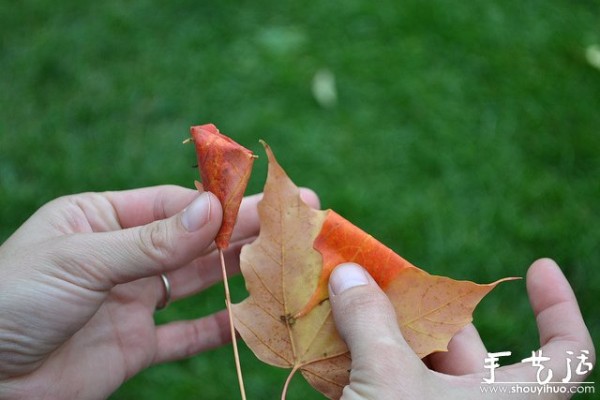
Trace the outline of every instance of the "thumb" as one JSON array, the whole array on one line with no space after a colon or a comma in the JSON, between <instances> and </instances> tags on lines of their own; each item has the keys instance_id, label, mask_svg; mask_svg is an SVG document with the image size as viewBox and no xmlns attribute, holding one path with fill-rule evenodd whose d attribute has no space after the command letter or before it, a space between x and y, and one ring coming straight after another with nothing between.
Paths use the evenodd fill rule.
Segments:
<instances>
[{"instance_id":1,"label":"thumb","mask_svg":"<svg viewBox=\"0 0 600 400\"><path fill-rule=\"evenodd\" d=\"M155 221L149 224L116 231L79 234L63 237L65 241L59 253L57 263L64 268L72 265L76 268L72 273L79 278L88 278L88 282L99 289L107 289L119 283L123 283L150 276L178 268L192 261L203 254L213 241L221 225L222 217L222 209L218 199L211 192L204 192L193 200L183 211L169 218Z\"/></svg>"},{"instance_id":2,"label":"thumb","mask_svg":"<svg viewBox=\"0 0 600 400\"><path fill-rule=\"evenodd\" d=\"M404 340L397 323L395 311L388 298L369 274L358 264L347 263L340 265L333 270L329 282L330 301L337 329L349 348L352 359L351 389L355 391L365 390L362 396L374 395L373 388L378 387L391 393L397 388L389 387L409 379L417 379L416 375L424 371L424 365Z\"/></svg>"}]
</instances>

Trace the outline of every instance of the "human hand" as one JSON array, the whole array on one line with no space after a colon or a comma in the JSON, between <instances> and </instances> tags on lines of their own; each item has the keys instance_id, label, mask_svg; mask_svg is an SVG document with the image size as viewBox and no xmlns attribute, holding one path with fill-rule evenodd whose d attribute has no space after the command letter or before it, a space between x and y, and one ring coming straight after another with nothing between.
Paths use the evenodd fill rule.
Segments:
<instances>
[{"instance_id":1,"label":"human hand","mask_svg":"<svg viewBox=\"0 0 600 400\"><path fill-rule=\"evenodd\" d=\"M222 208L214 195L174 186L160 186L121 192L89 193L63 197L46 204L18 229L0 248L0 392L2 399L27 399L44 397L50 399L96 399L106 397L128 378L150 365L186 357L230 341L229 325L225 311L192 321L181 321L155 326L153 314L165 295L160 273L166 273L172 286L171 299L176 300L198 292L220 280L221 272L213 241L221 224ZM239 249L257 234L259 225L256 205L261 196L250 196L243 201L230 246L225 255L230 274L239 271ZM312 204L319 203L312 192L304 191L305 198Z\"/></svg>"},{"instance_id":2,"label":"human hand","mask_svg":"<svg viewBox=\"0 0 600 400\"><path fill-rule=\"evenodd\" d=\"M482 398L482 381L491 373L484 369L484 361L487 356L487 351L473 325L469 325L453 337L447 351L430 355L426 361L430 368L416 356L403 338L396 321L395 311L385 295L365 270L355 264L343 264L334 270L330 278L330 299L337 328L349 347L353 359L349 385L344 388L342 400L381 399L472 399ZM577 356L582 349L590 352L588 362L595 364L595 353L592 341L582 317L573 291L557 265L550 259L541 259L532 264L527 274L527 289L538 327L543 355L550 358L543 366L553 371L557 380L567 376L566 351L573 351ZM495 369L496 382L536 382L537 368L532 368L532 364L520 363ZM513 394L489 393L491 399L541 398L534 394L524 394L520 398ZM573 373L570 382L582 382L586 376ZM562 394L550 398L569 398L570 394Z\"/></svg>"}]
</instances>

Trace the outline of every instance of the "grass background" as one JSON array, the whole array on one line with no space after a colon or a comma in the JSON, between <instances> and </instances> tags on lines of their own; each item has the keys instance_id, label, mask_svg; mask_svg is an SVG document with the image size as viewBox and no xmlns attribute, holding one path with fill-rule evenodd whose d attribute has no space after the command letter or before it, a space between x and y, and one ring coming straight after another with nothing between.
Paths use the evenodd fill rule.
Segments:
<instances>
[{"instance_id":1,"label":"grass background","mask_svg":"<svg viewBox=\"0 0 600 400\"><path fill-rule=\"evenodd\" d=\"M600 43L600 2L556 0L458 2L438 0L305 2L272 1L108 1L99 2L26 0L0 3L0 236L3 240L39 206L54 197L73 192L121 189L168 183L190 186L195 178L193 149L180 145L191 124L213 122L238 141L260 154L259 137L269 142L295 183L316 189L324 207L333 208L428 272L487 283L503 276L523 276L530 262L541 256L555 257L572 283L596 344L600 336L597 302L600 292L600 71L585 60L585 48ZM233 399L238 393L229 346L181 362L153 367L126 383L112 398L116 400L181 398ZM490 351L512 350L515 363L538 347L537 333L523 281L503 284L480 304L474 319ZM263 365L245 348L241 349L249 399L277 398L287 372ZM197 317L222 308L221 286L175 304L158 316L159 322ZM312 78L323 67L335 74L339 102L332 108L321 107L311 93ZM289 400L321 398L298 377L293 381ZM265 159L258 161L248 192L260 192L265 176ZM245 297L240 277L233 279L235 300ZM598 372L590 380L600 381Z\"/></svg>"}]
</instances>

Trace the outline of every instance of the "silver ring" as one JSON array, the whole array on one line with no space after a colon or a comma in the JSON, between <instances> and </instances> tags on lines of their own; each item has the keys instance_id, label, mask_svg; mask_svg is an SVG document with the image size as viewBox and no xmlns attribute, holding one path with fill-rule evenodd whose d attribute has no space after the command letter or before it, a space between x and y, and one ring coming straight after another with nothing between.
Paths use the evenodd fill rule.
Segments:
<instances>
[{"instance_id":1,"label":"silver ring","mask_svg":"<svg viewBox=\"0 0 600 400\"><path fill-rule=\"evenodd\" d=\"M171 299L171 285L165 273L161 273L160 276L163 288L164 294L164 295L161 299L161 301L157 304L155 309L158 310L164 309L167 306Z\"/></svg>"}]
</instances>

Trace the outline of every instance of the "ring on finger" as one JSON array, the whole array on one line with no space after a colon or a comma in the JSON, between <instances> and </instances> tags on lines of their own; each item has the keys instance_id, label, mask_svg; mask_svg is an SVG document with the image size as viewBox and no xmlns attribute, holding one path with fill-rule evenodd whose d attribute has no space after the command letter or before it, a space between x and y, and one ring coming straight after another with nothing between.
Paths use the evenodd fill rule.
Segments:
<instances>
[{"instance_id":1,"label":"ring on finger","mask_svg":"<svg viewBox=\"0 0 600 400\"><path fill-rule=\"evenodd\" d=\"M159 302L154 309L159 310L164 309L169 303L171 299L171 285L169 280L165 273L162 273L159 275L162 283L163 289L163 295Z\"/></svg>"}]
</instances>

